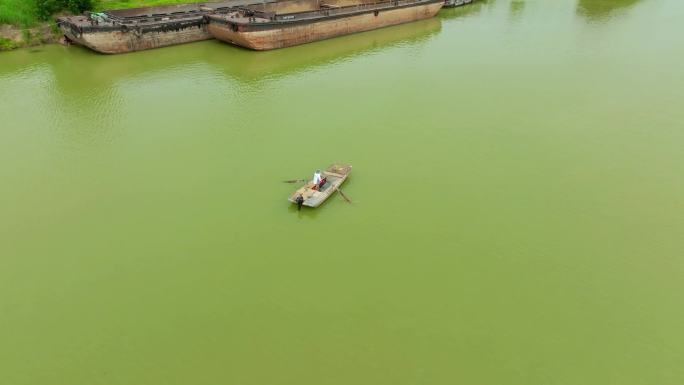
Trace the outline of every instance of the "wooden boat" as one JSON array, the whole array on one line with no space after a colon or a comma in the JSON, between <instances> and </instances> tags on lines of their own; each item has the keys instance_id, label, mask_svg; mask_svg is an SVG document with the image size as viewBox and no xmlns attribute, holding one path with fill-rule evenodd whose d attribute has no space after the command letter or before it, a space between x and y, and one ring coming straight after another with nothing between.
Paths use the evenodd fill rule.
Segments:
<instances>
[{"instance_id":1,"label":"wooden boat","mask_svg":"<svg viewBox=\"0 0 684 385\"><path fill-rule=\"evenodd\" d=\"M206 15L209 22L208 31L216 38L225 42L256 50L268 50L292 46L335 37L419 20L433 17L444 4L444 0L341 0L296 0L272 1L236 8L226 13Z\"/></svg>"},{"instance_id":2,"label":"wooden boat","mask_svg":"<svg viewBox=\"0 0 684 385\"><path fill-rule=\"evenodd\" d=\"M313 190L314 185L313 182L309 182L300 188L291 195L288 200L293 203L297 203L297 197L302 196L304 200L303 205L310 207L318 207L338 189L342 183L346 180L352 169L353 166L341 164L334 164L320 173L328 180L321 190Z\"/></svg>"}]
</instances>

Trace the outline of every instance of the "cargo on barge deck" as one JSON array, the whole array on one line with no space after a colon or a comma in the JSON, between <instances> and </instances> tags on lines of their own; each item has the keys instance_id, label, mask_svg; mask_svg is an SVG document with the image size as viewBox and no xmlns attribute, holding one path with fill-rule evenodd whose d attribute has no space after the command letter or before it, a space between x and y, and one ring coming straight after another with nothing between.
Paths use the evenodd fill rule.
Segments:
<instances>
[{"instance_id":1,"label":"cargo on barge deck","mask_svg":"<svg viewBox=\"0 0 684 385\"><path fill-rule=\"evenodd\" d=\"M238 8L223 14L211 14L207 16L209 22L208 31L219 40L254 50L267 50L287 47L335 37L434 17L444 4L444 0L396 0L373 2L366 0L294 0L290 1L272 1Z\"/></svg>"},{"instance_id":2,"label":"cargo on barge deck","mask_svg":"<svg viewBox=\"0 0 684 385\"><path fill-rule=\"evenodd\" d=\"M469 4L473 2L475 0L445 0L444 8L452 8L461 6Z\"/></svg>"},{"instance_id":3,"label":"cargo on barge deck","mask_svg":"<svg viewBox=\"0 0 684 385\"><path fill-rule=\"evenodd\" d=\"M86 13L82 15L61 17L57 18L57 23L65 37L70 41L87 47L98 52L108 54L117 54L210 39L212 38L207 29L206 14L226 12L233 7L246 5L257 0L231 0L227 1L151 7L106 11L102 13Z\"/></svg>"}]
</instances>

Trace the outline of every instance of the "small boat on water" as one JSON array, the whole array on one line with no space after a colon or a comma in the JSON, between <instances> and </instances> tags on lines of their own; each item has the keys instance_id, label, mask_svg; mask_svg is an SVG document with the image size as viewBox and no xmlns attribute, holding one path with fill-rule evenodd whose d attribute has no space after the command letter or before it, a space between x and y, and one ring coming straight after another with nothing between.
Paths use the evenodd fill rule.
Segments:
<instances>
[{"instance_id":1,"label":"small boat on water","mask_svg":"<svg viewBox=\"0 0 684 385\"><path fill-rule=\"evenodd\" d=\"M205 17L209 20L208 31L219 40L254 50L267 50L287 47L335 37L434 17L446 0L382 0L378 1L368 0L296 0L272 1L235 8L226 13L210 14Z\"/></svg>"},{"instance_id":2,"label":"small boat on water","mask_svg":"<svg viewBox=\"0 0 684 385\"><path fill-rule=\"evenodd\" d=\"M337 191L342 183L346 180L352 169L353 166L341 164L333 164L323 171L321 173L327 180L321 189L314 189L315 185L310 181L306 184L297 190L290 196L288 200L293 203L298 203L297 200L300 195L303 199L302 205L310 207L318 207L336 191Z\"/></svg>"}]
</instances>

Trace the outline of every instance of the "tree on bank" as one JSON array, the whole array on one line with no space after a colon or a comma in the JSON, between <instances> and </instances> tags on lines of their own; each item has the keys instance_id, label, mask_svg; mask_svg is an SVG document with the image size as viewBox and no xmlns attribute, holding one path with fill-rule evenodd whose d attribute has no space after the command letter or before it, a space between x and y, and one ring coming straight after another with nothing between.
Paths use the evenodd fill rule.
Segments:
<instances>
[{"instance_id":1,"label":"tree on bank","mask_svg":"<svg viewBox=\"0 0 684 385\"><path fill-rule=\"evenodd\" d=\"M93 0L34 0L36 3L37 14L38 18L45 20L49 19L54 13L64 10L67 10L76 14L81 13L84 11L92 9L93 5Z\"/></svg>"},{"instance_id":2,"label":"tree on bank","mask_svg":"<svg viewBox=\"0 0 684 385\"><path fill-rule=\"evenodd\" d=\"M53 14L63 11L68 11L74 13L81 13L94 7L94 0L0 0L0 24L10 24L22 27L29 27L35 24L39 21L45 21L50 20Z\"/></svg>"}]
</instances>

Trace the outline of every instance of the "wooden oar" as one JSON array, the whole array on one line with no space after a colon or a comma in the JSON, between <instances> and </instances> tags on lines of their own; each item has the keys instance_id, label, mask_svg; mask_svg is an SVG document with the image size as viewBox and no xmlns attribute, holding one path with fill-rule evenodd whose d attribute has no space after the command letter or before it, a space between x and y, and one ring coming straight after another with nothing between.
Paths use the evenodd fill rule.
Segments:
<instances>
[{"instance_id":1,"label":"wooden oar","mask_svg":"<svg viewBox=\"0 0 684 385\"><path fill-rule=\"evenodd\" d=\"M336 191L338 191L341 195L347 202L351 204L353 202L337 187L335 187Z\"/></svg>"},{"instance_id":2,"label":"wooden oar","mask_svg":"<svg viewBox=\"0 0 684 385\"><path fill-rule=\"evenodd\" d=\"M295 183L304 182L308 180L306 179L297 179L293 180L287 180L283 182L286 183L291 183L289 184Z\"/></svg>"}]
</instances>

